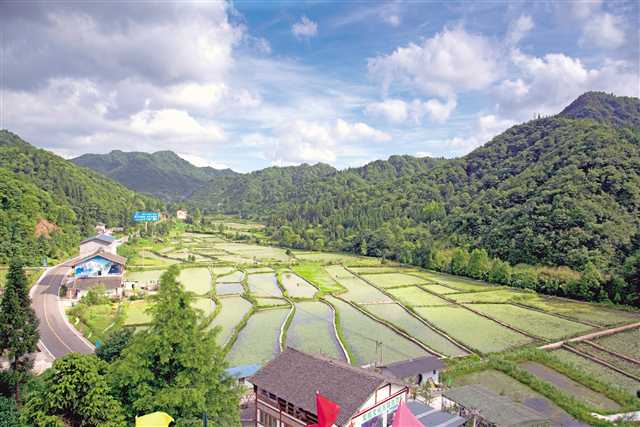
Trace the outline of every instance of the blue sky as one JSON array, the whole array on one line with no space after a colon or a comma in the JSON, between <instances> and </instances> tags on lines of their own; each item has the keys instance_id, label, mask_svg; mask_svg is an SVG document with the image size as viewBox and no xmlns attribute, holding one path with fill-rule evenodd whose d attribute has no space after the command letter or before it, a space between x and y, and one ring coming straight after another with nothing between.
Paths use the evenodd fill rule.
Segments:
<instances>
[{"instance_id":1,"label":"blue sky","mask_svg":"<svg viewBox=\"0 0 640 427\"><path fill-rule=\"evenodd\" d=\"M249 171L273 165L325 162L340 168L357 166L395 154L454 157L466 154L510 126L528 120L536 114L555 114L586 90L602 90L620 95L639 96L638 1L484 2L291 2L126 2L122 3L4 2L0 20L4 32L3 125L33 143L70 158L87 152L172 150L195 164Z\"/></svg>"}]
</instances>

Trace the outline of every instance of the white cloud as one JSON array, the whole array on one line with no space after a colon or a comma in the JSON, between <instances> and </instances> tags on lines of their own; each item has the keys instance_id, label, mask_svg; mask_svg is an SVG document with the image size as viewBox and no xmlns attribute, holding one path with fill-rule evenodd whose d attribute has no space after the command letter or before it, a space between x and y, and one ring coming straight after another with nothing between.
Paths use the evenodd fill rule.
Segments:
<instances>
[{"instance_id":1,"label":"white cloud","mask_svg":"<svg viewBox=\"0 0 640 427\"><path fill-rule=\"evenodd\" d=\"M318 27L317 23L311 20L305 16L302 16L299 22L294 23L291 29L292 33L298 38L308 38L316 36L318 32Z\"/></svg>"},{"instance_id":2,"label":"white cloud","mask_svg":"<svg viewBox=\"0 0 640 427\"><path fill-rule=\"evenodd\" d=\"M584 25L583 36L581 40L581 44L589 44L603 48L612 49L621 46L625 43L625 34L622 28L624 26L622 18L606 13L599 13L588 19Z\"/></svg>"},{"instance_id":3,"label":"white cloud","mask_svg":"<svg viewBox=\"0 0 640 427\"><path fill-rule=\"evenodd\" d=\"M203 124L199 122L191 116L186 111L173 109L164 109L162 110L143 110L131 116L130 123L130 127L133 131L146 136L181 137L179 136L199 137L205 139L216 141L224 139L224 132L220 127L213 124Z\"/></svg>"},{"instance_id":4,"label":"white cloud","mask_svg":"<svg viewBox=\"0 0 640 427\"><path fill-rule=\"evenodd\" d=\"M532 17L528 15L521 15L518 19L511 23L506 38L507 43L511 45L517 45L525 35L529 33L534 27L534 23Z\"/></svg>"},{"instance_id":5,"label":"white cloud","mask_svg":"<svg viewBox=\"0 0 640 427\"><path fill-rule=\"evenodd\" d=\"M420 151L415 153L415 156L419 158L431 157L435 157L433 153L425 151Z\"/></svg>"},{"instance_id":6,"label":"white cloud","mask_svg":"<svg viewBox=\"0 0 640 427\"><path fill-rule=\"evenodd\" d=\"M410 102L406 102L400 99L386 99L381 102L369 103L364 110L368 114L376 116L381 116L394 123L402 123L410 119L417 124L421 123L422 117L427 116L431 121L442 123L446 121L457 105L455 97L450 96L445 103L435 98L430 99L425 102L415 99Z\"/></svg>"},{"instance_id":7,"label":"white cloud","mask_svg":"<svg viewBox=\"0 0 640 427\"><path fill-rule=\"evenodd\" d=\"M445 141L445 145L449 148L457 155L462 155L467 153L491 140L495 136L501 133L517 123L508 119L500 118L492 114L488 114L478 117L473 126L471 135L467 137L455 137Z\"/></svg>"},{"instance_id":8,"label":"white cloud","mask_svg":"<svg viewBox=\"0 0 640 427\"><path fill-rule=\"evenodd\" d=\"M351 123L339 118L333 125L301 120L281 126L274 130L274 138L255 134L245 141L252 145L265 145L265 156L277 165L297 164L305 162L312 163L322 162L335 163L338 154L343 155L362 154L358 147L364 144L390 141L391 135L373 128L362 122Z\"/></svg>"},{"instance_id":9,"label":"white cloud","mask_svg":"<svg viewBox=\"0 0 640 427\"><path fill-rule=\"evenodd\" d=\"M397 27L401 22L401 20L399 16L395 14L390 14L392 15L386 15L382 17L383 21L394 27Z\"/></svg>"},{"instance_id":10,"label":"white cloud","mask_svg":"<svg viewBox=\"0 0 640 427\"><path fill-rule=\"evenodd\" d=\"M579 59L559 53L546 54L542 57L528 56L516 49L511 53L511 61L518 71L518 78L501 81L493 90L498 102L498 108L500 113L519 120L531 119L535 114L549 115L557 113L585 91L598 90L615 93L621 95L637 96L638 76L632 65L622 61L606 61L598 68L589 68Z\"/></svg>"},{"instance_id":11,"label":"white cloud","mask_svg":"<svg viewBox=\"0 0 640 427\"><path fill-rule=\"evenodd\" d=\"M446 28L420 44L411 43L404 47L400 47L388 55L368 59L368 70L371 75L381 80L386 92L392 83L403 83L416 88L426 94L433 94L444 97L451 96L460 91L484 89L499 77L499 48L484 36L467 33L461 26L452 29Z\"/></svg>"},{"instance_id":12,"label":"white cloud","mask_svg":"<svg viewBox=\"0 0 640 427\"><path fill-rule=\"evenodd\" d=\"M182 153L178 152L177 155L185 160L198 167L210 167L216 169L225 169L230 168L226 164L217 162L211 160L197 155Z\"/></svg>"}]
</instances>

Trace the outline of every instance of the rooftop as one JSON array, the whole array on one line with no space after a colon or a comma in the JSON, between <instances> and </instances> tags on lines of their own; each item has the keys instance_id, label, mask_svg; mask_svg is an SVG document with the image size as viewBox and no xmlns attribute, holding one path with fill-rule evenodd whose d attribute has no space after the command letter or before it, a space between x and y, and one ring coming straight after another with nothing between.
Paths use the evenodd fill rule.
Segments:
<instances>
[{"instance_id":1,"label":"rooftop","mask_svg":"<svg viewBox=\"0 0 640 427\"><path fill-rule=\"evenodd\" d=\"M94 236L93 236L84 240L80 242L80 245L93 241L97 241L109 244L116 240L116 238L110 235L106 234L102 234Z\"/></svg>"},{"instance_id":2,"label":"rooftop","mask_svg":"<svg viewBox=\"0 0 640 427\"><path fill-rule=\"evenodd\" d=\"M523 405L513 401L507 397L501 396L478 384L471 384L443 392L444 397L457 403L465 408L477 410L482 418L489 422L498 426L535 426L550 425L550 420L543 415Z\"/></svg>"},{"instance_id":3,"label":"rooftop","mask_svg":"<svg viewBox=\"0 0 640 427\"><path fill-rule=\"evenodd\" d=\"M295 349L288 347L283 352L247 380L253 384L274 394L298 407L311 413L316 413L315 395L317 391L323 395L341 406L341 410L336 421L338 425L346 424L357 411L378 388L388 383L399 384L398 380L373 371L353 366L346 363L318 355L305 353Z\"/></svg>"},{"instance_id":4,"label":"rooftop","mask_svg":"<svg viewBox=\"0 0 640 427\"><path fill-rule=\"evenodd\" d=\"M456 427L460 426L466 422L465 418L442 411L433 408L420 402L413 400L407 401L407 406L413 414L424 426L433 427Z\"/></svg>"},{"instance_id":5,"label":"rooftop","mask_svg":"<svg viewBox=\"0 0 640 427\"><path fill-rule=\"evenodd\" d=\"M127 259L121 256L107 252L100 248L92 253L87 255L74 258L66 263L64 264L72 268L92 258L99 256L117 264L125 265Z\"/></svg>"},{"instance_id":6,"label":"rooftop","mask_svg":"<svg viewBox=\"0 0 640 427\"><path fill-rule=\"evenodd\" d=\"M92 288L98 285L102 285L108 290L113 290L121 287L122 283L122 276L118 275L119 276L109 276L87 277L77 278L75 281L75 287L81 290L87 290Z\"/></svg>"},{"instance_id":7,"label":"rooftop","mask_svg":"<svg viewBox=\"0 0 640 427\"><path fill-rule=\"evenodd\" d=\"M444 364L441 359L435 356L424 356L426 357L421 357L393 363L382 367L383 372L387 372L400 379L404 379L435 370L440 370L444 368Z\"/></svg>"}]
</instances>

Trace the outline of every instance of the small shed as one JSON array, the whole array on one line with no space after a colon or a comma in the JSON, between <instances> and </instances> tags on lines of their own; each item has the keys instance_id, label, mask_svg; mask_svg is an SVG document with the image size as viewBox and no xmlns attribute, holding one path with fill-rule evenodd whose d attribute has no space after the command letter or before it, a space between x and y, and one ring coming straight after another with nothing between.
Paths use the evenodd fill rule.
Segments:
<instances>
[{"instance_id":1,"label":"small shed","mask_svg":"<svg viewBox=\"0 0 640 427\"><path fill-rule=\"evenodd\" d=\"M479 384L471 384L445 391L442 397L442 409L469 419L475 418L474 424L487 425L499 427L544 427L552 425L550 419L534 410L503 396L497 394Z\"/></svg>"},{"instance_id":2,"label":"small shed","mask_svg":"<svg viewBox=\"0 0 640 427\"><path fill-rule=\"evenodd\" d=\"M381 367L383 373L391 375L407 383L420 385L430 381L435 384L439 384L439 373L445 366L441 359L435 356L427 356L400 361Z\"/></svg>"}]
</instances>

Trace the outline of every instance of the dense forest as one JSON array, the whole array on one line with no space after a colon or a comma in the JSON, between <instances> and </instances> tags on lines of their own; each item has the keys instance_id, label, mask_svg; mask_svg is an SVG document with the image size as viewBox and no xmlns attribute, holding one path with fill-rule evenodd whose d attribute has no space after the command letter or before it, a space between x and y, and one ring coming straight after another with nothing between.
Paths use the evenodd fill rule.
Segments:
<instances>
[{"instance_id":1,"label":"dense forest","mask_svg":"<svg viewBox=\"0 0 640 427\"><path fill-rule=\"evenodd\" d=\"M148 196L142 196L92 171L77 166L47 151L35 148L8 131L0 131L0 263L5 263L13 257L20 257L32 264L39 264L44 257L59 258L75 251L79 240L93 233L96 222L103 222L110 226L126 226L130 224L132 211L143 209L161 208L161 202Z\"/></svg>"},{"instance_id":2,"label":"dense forest","mask_svg":"<svg viewBox=\"0 0 640 427\"><path fill-rule=\"evenodd\" d=\"M194 192L190 199L193 205L211 212L224 212L267 221L273 236L284 245L298 248L333 249L384 257L487 279L496 258L520 275L513 279L511 271L500 281L550 293L588 299L609 299L630 304L639 304L640 236L640 103L638 99L591 92L583 95L556 116L541 118L513 127L464 157L450 160L400 156L341 171L322 164L283 168L271 168L232 177L217 177ZM476 258L488 259L480 273L467 271L474 249Z\"/></svg>"},{"instance_id":3,"label":"dense forest","mask_svg":"<svg viewBox=\"0 0 640 427\"><path fill-rule=\"evenodd\" d=\"M208 167L197 167L170 151L161 151L153 153L135 152L124 152L116 150L106 154L85 154L70 161L80 166L87 167L121 183L126 186L136 191L160 197L168 201L179 201L187 197L196 189L214 177L225 177L237 175L230 169L219 170Z\"/></svg>"}]
</instances>

